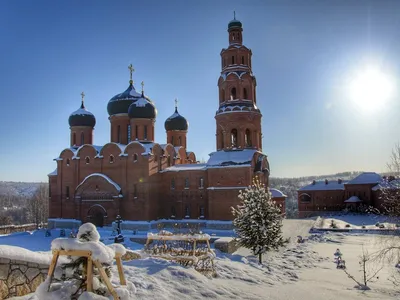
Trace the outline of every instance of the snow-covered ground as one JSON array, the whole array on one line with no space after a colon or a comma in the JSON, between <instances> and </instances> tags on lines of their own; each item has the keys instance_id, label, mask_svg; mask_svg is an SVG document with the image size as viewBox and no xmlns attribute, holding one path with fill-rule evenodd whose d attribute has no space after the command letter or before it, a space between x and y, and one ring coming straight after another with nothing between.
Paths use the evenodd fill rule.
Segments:
<instances>
[{"instance_id":1,"label":"snow-covered ground","mask_svg":"<svg viewBox=\"0 0 400 300\"><path fill-rule=\"evenodd\" d=\"M317 225L317 227L322 228L331 228L332 219L337 228L342 229L344 228L357 229L379 229L379 225L384 226L384 228L394 229L396 228L396 224L400 224L400 218L396 218L379 215L365 215L353 214L355 215L347 214L341 215L335 215L330 217L322 218L320 224Z\"/></svg>"},{"instance_id":2,"label":"snow-covered ground","mask_svg":"<svg viewBox=\"0 0 400 300\"><path fill-rule=\"evenodd\" d=\"M124 269L127 280L135 285L136 289L135 299L166 299L170 300L181 299L250 299L254 300L263 299L280 300L303 299L313 300L362 299L394 299L400 297L399 289L394 288L388 277L395 269L393 265L385 265L379 275L379 281L370 284L371 290L364 292L354 289L355 283L341 270L337 269L333 261L333 254L339 247L347 264L347 270L358 279L360 276L358 259L363 247L371 252L380 247L383 238L392 238L373 235L330 233L310 236L309 240L302 244L295 243L297 235L305 237L309 236L308 232L315 220L285 220L283 230L285 237L291 237L291 243L284 249L264 256L264 265L259 267L256 257L251 256L248 250L242 249L231 255L221 253L217 251L217 257L215 261L217 275L215 278L202 275L190 267L183 267L175 263L160 259L148 258L124 262ZM44 238L42 231L39 236L20 234L18 239L11 236L0 237L0 245L7 241L20 244L28 248L37 248L43 251L46 244L50 245L51 238ZM116 267L114 273L114 284L118 284ZM138 249L143 246L136 244L132 244L133 249ZM31 237L31 241L37 241L41 246L35 245L36 242L27 242ZM23 299L36 299L30 295ZM100 232L102 238L108 233ZM59 237L53 233L53 237Z\"/></svg>"}]
</instances>

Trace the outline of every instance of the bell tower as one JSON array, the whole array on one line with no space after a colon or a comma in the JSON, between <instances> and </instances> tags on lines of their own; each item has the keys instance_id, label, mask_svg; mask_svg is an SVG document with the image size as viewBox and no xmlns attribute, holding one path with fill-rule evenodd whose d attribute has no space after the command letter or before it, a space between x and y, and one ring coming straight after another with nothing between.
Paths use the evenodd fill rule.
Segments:
<instances>
[{"instance_id":1,"label":"bell tower","mask_svg":"<svg viewBox=\"0 0 400 300\"><path fill-rule=\"evenodd\" d=\"M219 107L216 113L216 140L217 150L240 149L248 148L255 149L262 151L262 142L261 121L262 115L256 104L256 79L252 72L252 62L251 64L252 52L250 49L243 45L242 24L234 14L234 19L228 23L229 47L221 50L221 75L218 81L219 95Z\"/></svg>"}]
</instances>

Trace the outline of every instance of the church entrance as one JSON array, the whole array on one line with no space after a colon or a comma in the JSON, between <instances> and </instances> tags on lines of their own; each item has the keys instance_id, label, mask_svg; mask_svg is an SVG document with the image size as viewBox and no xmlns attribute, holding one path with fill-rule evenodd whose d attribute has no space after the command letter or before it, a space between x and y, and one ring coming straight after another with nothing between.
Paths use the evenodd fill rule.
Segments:
<instances>
[{"instance_id":1,"label":"church entrance","mask_svg":"<svg viewBox=\"0 0 400 300\"><path fill-rule=\"evenodd\" d=\"M103 206L97 204L90 207L90 208L88 212L87 218L89 222L93 223L96 227L103 227L105 224L105 218L107 218L107 213Z\"/></svg>"}]
</instances>

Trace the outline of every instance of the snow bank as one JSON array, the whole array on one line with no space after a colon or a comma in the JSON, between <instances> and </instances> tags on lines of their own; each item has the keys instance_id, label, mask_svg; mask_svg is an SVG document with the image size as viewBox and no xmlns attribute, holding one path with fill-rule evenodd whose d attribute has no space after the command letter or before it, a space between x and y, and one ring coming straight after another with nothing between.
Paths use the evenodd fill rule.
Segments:
<instances>
[{"instance_id":1,"label":"snow bank","mask_svg":"<svg viewBox=\"0 0 400 300\"><path fill-rule=\"evenodd\" d=\"M12 260L18 260L22 261L35 263L45 265L50 265L51 260L52 256L51 253L39 253L28 250L27 249L13 246L4 245L0 245L0 258L4 258Z\"/></svg>"},{"instance_id":2,"label":"snow bank","mask_svg":"<svg viewBox=\"0 0 400 300\"><path fill-rule=\"evenodd\" d=\"M110 248L114 251L115 254L120 254L118 255L122 256L126 254L126 248L121 244L114 243L106 246Z\"/></svg>"}]
</instances>

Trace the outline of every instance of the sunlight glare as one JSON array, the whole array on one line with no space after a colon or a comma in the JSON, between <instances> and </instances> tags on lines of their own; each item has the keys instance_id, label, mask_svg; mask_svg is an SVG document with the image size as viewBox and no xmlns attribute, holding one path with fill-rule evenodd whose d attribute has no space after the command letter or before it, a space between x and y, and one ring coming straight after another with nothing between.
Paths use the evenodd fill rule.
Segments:
<instances>
[{"instance_id":1,"label":"sunlight glare","mask_svg":"<svg viewBox=\"0 0 400 300\"><path fill-rule=\"evenodd\" d=\"M386 75L377 69L369 68L364 71L359 73L351 83L350 88L350 95L352 100L359 106L364 109L369 110L373 110L385 104L385 102L393 95L394 86L390 77Z\"/></svg>"}]
</instances>

